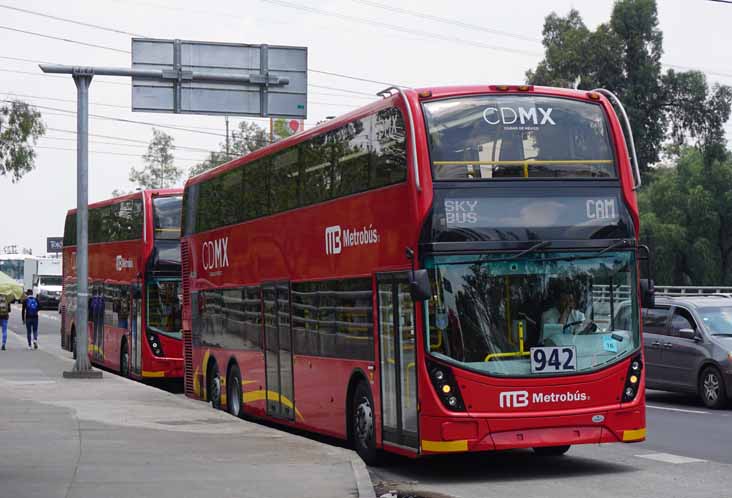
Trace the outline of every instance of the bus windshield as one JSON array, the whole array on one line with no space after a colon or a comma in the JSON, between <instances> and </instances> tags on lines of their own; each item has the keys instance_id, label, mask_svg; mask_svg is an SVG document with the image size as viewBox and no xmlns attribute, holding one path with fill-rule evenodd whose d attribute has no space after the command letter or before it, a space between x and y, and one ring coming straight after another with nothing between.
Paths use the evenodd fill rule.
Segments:
<instances>
[{"instance_id":1,"label":"bus windshield","mask_svg":"<svg viewBox=\"0 0 732 498\"><path fill-rule=\"evenodd\" d=\"M0 272L3 272L11 278L18 281L23 281L24 273L24 261L16 259L0 259Z\"/></svg>"},{"instance_id":2,"label":"bus windshield","mask_svg":"<svg viewBox=\"0 0 732 498\"><path fill-rule=\"evenodd\" d=\"M147 327L156 332L178 337L181 333L181 300L180 296L182 292L180 279L158 279L149 282L147 288Z\"/></svg>"},{"instance_id":3,"label":"bus windshield","mask_svg":"<svg viewBox=\"0 0 732 498\"><path fill-rule=\"evenodd\" d=\"M153 199L155 239L179 239L181 234L181 220L182 196L170 196L166 197L157 197Z\"/></svg>"},{"instance_id":4,"label":"bus windshield","mask_svg":"<svg viewBox=\"0 0 732 498\"><path fill-rule=\"evenodd\" d=\"M625 251L603 253L535 253L515 260L512 255L438 256L430 258L426 263L432 282L433 296L429 303L426 345L432 355L470 369L497 376L531 376L531 371L530 348L555 346L574 348L576 356L576 372L588 372L618 361L637 349L640 344L636 307L635 276L635 259L633 253Z\"/></svg>"},{"instance_id":5,"label":"bus windshield","mask_svg":"<svg viewBox=\"0 0 732 498\"><path fill-rule=\"evenodd\" d=\"M433 176L434 180L466 180L534 178L615 178L616 174L604 111L599 104L563 98L529 95L484 95L448 99L424 103L424 109L428 130Z\"/></svg>"}]
</instances>

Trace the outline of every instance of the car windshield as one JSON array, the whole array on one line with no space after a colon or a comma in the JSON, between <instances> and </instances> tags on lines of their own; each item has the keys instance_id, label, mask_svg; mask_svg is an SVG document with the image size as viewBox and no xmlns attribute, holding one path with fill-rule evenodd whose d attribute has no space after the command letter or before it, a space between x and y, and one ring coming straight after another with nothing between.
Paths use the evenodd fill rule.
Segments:
<instances>
[{"instance_id":1,"label":"car windshield","mask_svg":"<svg viewBox=\"0 0 732 498\"><path fill-rule=\"evenodd\" d=\"M62 286L62 276L39 276L39 284L47 286Z\"/></svg>"},{"instance_id":2,"label":"car windshield","mask_svg":"<svg viewBox=\"0 0 732 498\"><path fill-rule=\"evenodd\" d=\"M631 251L603 253L534 253L518 258L509 254L473 256L434 256L425 261L432 282L433 294L428 306L427 347L432 355L474 370L498 376L520 376L541 375L532 372L531 347L558 347L571 349L576 357L576 372L592 371L617 361L636 350L640 345L636 300L635 258Z\"/></svg>"},{"instance_id":3,"label":"car windshield","mask_svg":"<svg viewBox=\"0 0 732 498\"><path fill-rule=\"evenodd\" d=\"M153 280L148 284L147 299L148 304L147 311L147 325L150 329L160 333L176 336L181 335L181 301L180 296L182 292L180 280L174 279L168 279L164 280Z\"/></svg>"},{"instance_id":4,"label":"car windshield","mask_svg":"<svg viewBox=\"0 0 732 498\"><path fill-rule=\"evenodd\" d=\"M699 309L699 313L706 328L714 335L727 335L732 336L732 306L728 307L703 308Z\"/></svg>"}]
</instances>

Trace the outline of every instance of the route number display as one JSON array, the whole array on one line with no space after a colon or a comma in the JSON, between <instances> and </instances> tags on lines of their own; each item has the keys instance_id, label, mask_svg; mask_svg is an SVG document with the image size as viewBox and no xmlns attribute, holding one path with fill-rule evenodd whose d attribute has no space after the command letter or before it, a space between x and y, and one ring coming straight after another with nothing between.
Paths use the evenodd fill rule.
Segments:
<instances>
[{"instance_id":1,"label":"route number display","mask_svg":"<svg viewBox=\"0 0 732 498\"><path fill-rule=\"evenodd\" d=\"M546 373L569 372L576 371L576 351L574 346L561 346L557 347L535 347L530 349L531 369L531 373Z\"/></svg>"}]
</instances>

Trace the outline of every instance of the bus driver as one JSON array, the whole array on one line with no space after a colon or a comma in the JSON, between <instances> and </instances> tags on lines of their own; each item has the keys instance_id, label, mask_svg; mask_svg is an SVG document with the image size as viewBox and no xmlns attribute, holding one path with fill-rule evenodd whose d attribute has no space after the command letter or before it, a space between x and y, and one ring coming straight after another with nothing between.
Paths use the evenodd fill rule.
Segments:
<instances>
[{"instance_id":1,"label":"bus driver","mask_svg":"<svg viewBox=\"0 0 732 498\"><path fill-rule=\"evenodd\" d=\"M557 333L561 333L574 334L580 331L585 320L585 315L576 308L576 301L574 296L570 291L564 290L559 293L558 305L553 306L542 314L542 340Z\"/></svg>"}]
</instances>

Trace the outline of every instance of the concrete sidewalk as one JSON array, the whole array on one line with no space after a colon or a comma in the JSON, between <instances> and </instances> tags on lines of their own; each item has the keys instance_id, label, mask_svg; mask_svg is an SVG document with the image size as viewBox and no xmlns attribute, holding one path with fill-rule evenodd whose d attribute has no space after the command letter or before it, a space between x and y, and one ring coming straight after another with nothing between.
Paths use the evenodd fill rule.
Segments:
<instances>
[{"instance_id":1,"label":"concrete sidewalk","mask_svg":"<svg viewBox=\"0 0 732 498\"><path fill-rule=\"evenodd\" d=\"M366 467L353 452L238 419L198 402L106 373L102 380L68 380L61 377L61 371L71 368L72 362L57 347L29 352L22 336L10 333L8 351L0 352L0 498L164 497L277 497L374 497Z\"/></svg>"}]
</instances>

